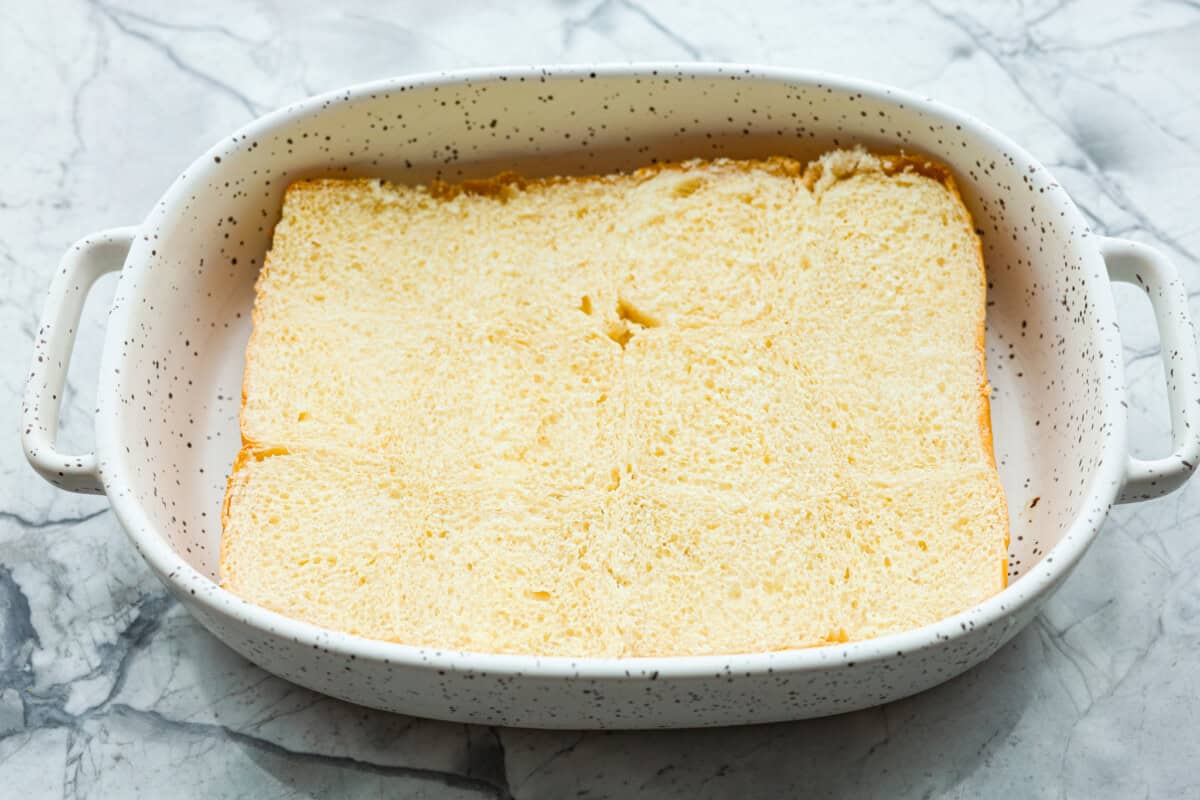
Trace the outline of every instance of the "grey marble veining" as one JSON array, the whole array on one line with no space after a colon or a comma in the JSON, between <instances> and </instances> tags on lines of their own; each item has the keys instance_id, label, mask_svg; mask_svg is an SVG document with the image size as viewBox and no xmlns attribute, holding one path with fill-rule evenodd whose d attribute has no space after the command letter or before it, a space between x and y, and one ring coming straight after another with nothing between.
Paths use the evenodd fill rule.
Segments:
<instances>
[{"instance_id":1,"label":"grey marble veining","mask_svg":"<svg viewBox=\"0 0 1200 800\"><path fill-rule=\"evenodd\" d=\"M409 72L503 63L710 59L747 61L830 70L893 83L962 107L1003 130L1049 165L1099 231L1153 243L1176 259L1200 309L1200 8L1190 2L973 4L718 2L659 4L614 0L459 6L451 3L126 3L53 1L0 5L0 249L3 410L10 430L0 461L0 793L14 797L602 797L839 796L1186 797L1200 794L1200 480L1173 497L1117 509L1084 562L1032 626L983 666L935 690L885 707L819 721L725 730L586 734L477 728L377 713L328 699L265 675L198 628L150 576L101 499L56 492L27 468L14 435L27 354L49 276L68 243L93 230L136 222L193 156L253 116L305 95L361 80ZM1150 313L1135 292L1120 290L1135 449L1146 456L1164 449L1169 436L1162 374ZM92 394L109 282L90 301L65 396L63 442L81 449L90 446Z\"/></svg>"}]
</instances>

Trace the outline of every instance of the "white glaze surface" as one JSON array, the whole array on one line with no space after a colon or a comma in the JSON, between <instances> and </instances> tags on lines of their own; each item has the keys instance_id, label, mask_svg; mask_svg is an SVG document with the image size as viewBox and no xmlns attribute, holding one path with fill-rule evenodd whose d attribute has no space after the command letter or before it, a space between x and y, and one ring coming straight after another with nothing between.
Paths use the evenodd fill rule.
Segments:
<instances>
[{"instance_id":1,"label":"white glaze surface","mask_svg":"<svg viewBox=\"0 0 1200 800\"><path fill-rule=\"evenodd\" d=\"M918 698L832 720L726 731L578 736L476 729L364 712L266 677L215 642L161 592L100 500L62 494L39 482L13 445L2 453L8 484L0 526L0 681L0 759L18 787L82 796L151 796L168 787L206 794L228 773L227 795L339 795L358 790L497 794L496 786L519 797L625 794L642 783L664 795L744 793L762 797L796 789L962 793L1167 795L1195 791L1188 723L1199 712L1196 670L1200 604L1192 584L1200 562L1189 529L1197 517L1196 488L1155 503L1116 510L1100 540L1036 623L980 669ZM32 329L48 277L65 245L85 232L138 219L188 159L260 111L311 92L380 75L485 63L691 57L724 58L838 70L913 88L975 113L1020 141L1054 170L1099 231L1140 239L1164 247L1196 287L1194 193L1185 176L1200 167L1192 136L1187 32L1170 29L1200 20L1186 8L1166 6L1104 18L1083 8L1034 8L985 20L975 11L927 8L894 20L881 8L828 12L827 36L811 38L791 13L764 7L752 26L712 10L660 11L621 2L531 9L515 20L490 11L461 16L428 8L390 14L396 25L327 11L265 9L248 18L232 9L204 20L183 9L84 7L22 11L0 30L5 75L15 93L0 133L15 153L0 193L0 251L12 276L0 315L21 356L3 365L13 416ZM1165 447L1166 411L1149 314L1132 292L1121 292L1130 362L1132 433L1147 455ZM101 316L92 312L77 353L63 428L67 441L86 447ZM355 36L375 43L344 53L339 45ZM888 31L868 48L862 30Z\"/></svg>"}]
</instances>

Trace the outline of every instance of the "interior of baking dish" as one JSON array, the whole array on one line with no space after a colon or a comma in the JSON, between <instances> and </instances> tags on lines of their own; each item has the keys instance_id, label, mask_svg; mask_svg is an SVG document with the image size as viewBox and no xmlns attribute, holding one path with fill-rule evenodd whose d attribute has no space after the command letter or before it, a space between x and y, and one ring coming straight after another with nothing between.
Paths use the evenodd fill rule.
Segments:
<instances>
[{"instance_id":1,"label":"interior of baking dish","mask_svg":"<svg viewBox=\"0 0 1200 800\"><path fill-rule=\"evenodd\" d=\"M289 181L316 176L376 176L407 183L485 177L507 169L530 175L593 173L691 157L788 155L805 160L833 147L861 144L882 152L908 151L932 155L952 167L982 238L989 277L987 350L996 456L1009 503L1011 523L1010 581L1020 580L1080 516L1113 428L1112 413L1104 411L1102 335L1093 293L1108 290L1081 219L1052 178L1017 152L1006 152L988 132L902 100L840 86L724 75L691 75L664 69L654 76L516 73L506 79L395 84L283 111L222 142L187 171L145 224L138 252L148 260L132 280L132 334L121 346L113 407L123 452L100 454L115 461L158 530L190 565L216 580L225 476L240 445L238 423L244 349L249 333L253 286Z\"/></svg>"}]
</instances>

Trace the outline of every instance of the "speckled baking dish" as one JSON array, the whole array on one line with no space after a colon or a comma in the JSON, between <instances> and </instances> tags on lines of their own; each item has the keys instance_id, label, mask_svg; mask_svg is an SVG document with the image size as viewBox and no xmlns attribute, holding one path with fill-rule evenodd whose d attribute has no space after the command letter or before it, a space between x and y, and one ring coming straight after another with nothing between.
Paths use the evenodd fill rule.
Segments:
<instances>
[{"instance_id":1,"label":"speckled baking dish","mask_svg":"<svg viewBox=\"0 0 1200 800\"><path fill-rule=\"evenodd\" d=\"M52 285L24 398L22 441L30 461L46 479L66 490L107 493L117 516L154 572L210 631L247 658L292 681L356 703L424 716L491 724L580 728L698 726L772 721L824 715L893 700L946 680L990 655L1029 622L1086 550L1113 503L1153 497L1180 486L1200 456L1200 395L1194 337L1181 284L1166 259L1142 245L1095 236L1054 178L1025 151L978 121L928 100L881 86L832 76L734 65L635 65L631 66L501 69L394 79L324 95L269 114L219 143L187 168L141 225L90 235L70 248ZM988 357L997 458L1011 508L1010 588L965 613L918 630L859 643L772 653L620 660L547 658L426 650L323 630L246 603L216 585L221 502L226 474L239 445L238 416L243 356L255 280L289 181L323 175L369 175L407 182L487 176L507 168L533 175L605 171L684 157L790 155L803 159L847 143L930 154L952 167L981 232L989 274ZM1110 289L1112 279L1137 283L1150 295L1162 339L1174 433L1174 452L1163 460L1139 461L1127 453L1121 345ZM95 454L64 455L54 447L58 403L83 297L99 274L122 270L108 325L98 388Z\"/></svg>"}]
</instances>

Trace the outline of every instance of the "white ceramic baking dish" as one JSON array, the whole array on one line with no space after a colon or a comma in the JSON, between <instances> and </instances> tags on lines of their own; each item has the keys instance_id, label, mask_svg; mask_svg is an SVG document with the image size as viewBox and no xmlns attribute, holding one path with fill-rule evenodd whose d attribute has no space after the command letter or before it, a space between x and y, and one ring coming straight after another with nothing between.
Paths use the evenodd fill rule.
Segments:
<instances>
[{"instance_id":1,"label":"white ceramic baking dish","mask_svg":"<svg viewBox=\"0 0 1200 800\"><path fill-rule=\"evenodd\" d=\"M204 626L242 655L289 680L355 703L424 716L503 725L587 728L699 726L783 720L830 714L893 700L942 682L984 659L1029 622L1083 554L1113 503L1155 497L1181 485L1200 457L1200 397L1194 335L1177 273L1161 255L1139 244L1096 236L1054 178L1023 149L975 119L909 93L839 77L756 67L693 64L501 69L410 77L358 86L289 106L249 124L192 163L140 225L85 237L70 249L53 281L25 394L22 439L29 460L46 479L67 490L106 493L120 521L154 572ZM623 660L548 658L438 651L365 639L321 629L248 604L216 585L223 483L236 450L242 364L254 283L289 181L323 174L380 176L406 182L487 176L506 168L533 175L603 171L695 156L811 155L849 143L930 154L952 167L982 235L989 274L988 351L997 457L1011 512L1010 588L975 608L919 630L859 643L785 652ZM1156 461L1134 460L1127 452L1121 345L1110 287L1112 279L1144 286L1155 309L1168 379L1175 453ZM98 389L95 454L65 455L54 446L59 400L81 304L93 280L110 270L122 270L107 329Z\"/></svg>"}]
</instances>

